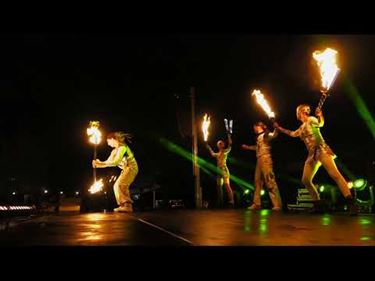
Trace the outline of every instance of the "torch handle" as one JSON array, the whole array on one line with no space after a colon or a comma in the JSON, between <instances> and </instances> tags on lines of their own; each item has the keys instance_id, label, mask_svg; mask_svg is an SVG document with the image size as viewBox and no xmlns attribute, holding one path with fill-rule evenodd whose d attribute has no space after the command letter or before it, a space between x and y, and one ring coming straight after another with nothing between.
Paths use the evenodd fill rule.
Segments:
<instances>
[{"instance_id":1,"label":"torch handle","mask_svg":"<svg viewBox=\"0 0 375 281\"><path fill-rule=\"evenodd\" d=\"M94 146L94 154L93 152L94 160L98 159L97 158L97 148L95 144ZM96 168L93 168L93 178L95 184L96 181Z\"/></svg>"},{"instance_id":2,"label":"torch handle","mask_svg":"<svg viewBox=\"0 0 375 281\"><path fill-rule=\"evenodd\" d=\"M327 92L322 92L322 95L319 101L317 109L321 110L323 105L325 101L328 96Z\"/></svg>"}]
</instances>

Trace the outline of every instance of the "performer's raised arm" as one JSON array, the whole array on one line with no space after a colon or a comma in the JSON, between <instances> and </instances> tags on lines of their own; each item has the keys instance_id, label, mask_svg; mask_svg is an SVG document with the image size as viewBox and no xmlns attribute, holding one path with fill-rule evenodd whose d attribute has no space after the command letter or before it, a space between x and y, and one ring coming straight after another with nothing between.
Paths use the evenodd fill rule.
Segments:
<instances>
[{"instance_id":1,"label":"performer's raised arm","mask_svg":"<svg viewBox=\"0 0 375 281\"><path fill-rule=\"evenodd\" d=\"M325 122L324 118L323 113L318 107L315 112L315 114L318 120L318 127L323 127L324 125L324 120Z\"/></svg>"},{"instance_id":2,"label":"performer's raised arm","mask_svg":"<svg viewBox=\"0 0 375 281\"><path fill-rule=\"evenodd\" d=\"M207 142L206 146L210 153L212 157L216 157L217 155L218 154L214 152L208 143Z\"/></svg>"},{"instance_id":3,"label":"performer's raised arm","mask_svg":"<svg viewBox=\"0 0 375 281\"><path fill-rule=\"evenodd\" d=\"M232 135L228 134L228 146L225 150L226 153L229 153L231 150L233 141L232 143L232 139L231 136Z\"/></svg>"}]
</instances>

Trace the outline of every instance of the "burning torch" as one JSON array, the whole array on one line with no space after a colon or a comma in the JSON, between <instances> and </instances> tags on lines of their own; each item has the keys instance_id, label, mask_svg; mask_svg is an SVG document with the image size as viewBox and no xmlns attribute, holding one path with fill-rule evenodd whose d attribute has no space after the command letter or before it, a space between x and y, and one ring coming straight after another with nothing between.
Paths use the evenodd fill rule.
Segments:
<instances>
[{"instance_id":1,"label":"burning torch","mask_svg":"<svg viewBox=\"0 0 375 281\"><path fill-rule=\"evenodd\" d=\"M264 97L260 90L256 90L256 89L252 91L252 96L255 96L257 102L265 112L272 123L275 121L275 114L271 109L267 101Z\"/></svg>"},{"instance_id":2,"label":"burning torch","mask_svg":"<svg viewBox=\"0 0 375 281\"><path fill-rule=\"evenodd\" d=\"M207 113L206 113L203 118L202 126L202 130L205 143L206 142L207 142L209 134L210 120L210 115L209 117Z\"/></svg>"},{"instance_id":3,"label":"burning torch","mask_svg":"<svg viewBox=\"0 0 375 281\"><path fill-rule=\"evenodd\" d=\"M89 139L90 143L94 144L94 148L93 157L95 161L97 158L97 147L98 145L101 141L101 137L102 135L99 129L100 124L99 121L90 121L90 126L87 130L87 134L89 137ZM94 185L96 182L96 168L93 168L93 173Z\"/></svg>"},{"instance_id":4,"label":"burning torch","mask_svg":"<svg viewBox=\"0 0 375 281\"><path fill-rule=\"evenodd\" d=\"M233 132L233 120L224 119L225 126L227 134L231 135Z\"/></svg>"},{"instance_id":5,"label":"burning torch","mask_svg":"<svg viewBox=\"0 0 375 281\"><path fill-rule=\"evenodd\" d=\"M313 56L318 66L320 71L321 81L321 90L322 95L319 102L317 109L321 110L324 103L329 94L327 93L335 81L340 70L337 65L336 60L337 51L330 48L328 48L323 51L314 51Z\"/></svg>"}]
</instances>

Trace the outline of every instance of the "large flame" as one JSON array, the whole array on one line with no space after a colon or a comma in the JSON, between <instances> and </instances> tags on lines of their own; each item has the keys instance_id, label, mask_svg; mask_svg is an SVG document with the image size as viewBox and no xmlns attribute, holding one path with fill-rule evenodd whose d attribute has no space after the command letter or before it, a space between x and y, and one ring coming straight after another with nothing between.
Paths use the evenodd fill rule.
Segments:
<instances>
[{"instance_id":1,"label":"large flame","mask_svg":"<svg viewBox=\"0 0 375 281\"><path fill-rule=\"evenodd\" d=\"M271 109L267 101L264 97L260 90L253 90L252 95L253 96L255 95L257 103L259 104L266 113L269 118L275 118L275 114Z\"/></svg>"},{"instance_id":2,"label":"large flame","mask_svg":"<svg viewBox=\"0 0 375 281\"><path fill-rule=\"evenodd\" d=\"M329 90L333 83L340 69L338 67L336 61L336 56L338 52L336 50L329 48L328 48L323 51L315 51L313 54L313 58L315 59L320 70L322 89L327 92Z\"/></svg>"},{"instance_id":3,"label":"large flame","mask_svg":"<svg viewBox=\"0 0 375 281\"><path fill-rule=\"evenodd\" d=\"M102 135L99 129L99 121L90 121L90 126L87 130L87 134L89 137L89 141L94 144L97 145L101 142L101 137Z\"/></svg>"},{"instance_id":4,"label":"large flame","mask_svg":"<svg viewBox=\"0 0 375 281\"><path fill-rule=\"evenodd\" d=\"M103 187L103 181L101 178L100 180L95 182L89 189L88 191L92 194L102 191Z\"/></svg>"},{"instance_id":5,"label":"large flame","mask_svg":"<svg viewBox=\"0 0 375 281\"><path fill-rule=\"evenodd\" d=\"M202 130L204 138L204 141L207 141L208 139L209 134L210 118L207 114L205 114L203 119L202 126Z\"/></svg>"}]
</instances>

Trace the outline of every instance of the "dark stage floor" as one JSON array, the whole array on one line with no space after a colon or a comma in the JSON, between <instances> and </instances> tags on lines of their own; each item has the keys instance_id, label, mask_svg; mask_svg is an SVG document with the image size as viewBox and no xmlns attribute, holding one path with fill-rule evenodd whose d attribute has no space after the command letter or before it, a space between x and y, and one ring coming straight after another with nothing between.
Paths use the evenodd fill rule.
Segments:
<instances>
[{"instance_id":1,"label":"dark stage floor","mask_svg":"<svg viewBox=\"0 0 375 281\"><path fill-rule=\"evenodd\" d=\"M4 230L0 230L0 246L56 245L71 246L93 245L108 246L116 245L175 246L193 245L216 246L274 246L359 245L375 245L375 215L361 215L357 217L350 217L345 214L318 215L273 213L266 209L255 213L245 210L175 210L173 211L158 211L132 214L106 213L92 213L88 214L66 213L41 217L22 222Z\"/></svg>"}]
</instances>

